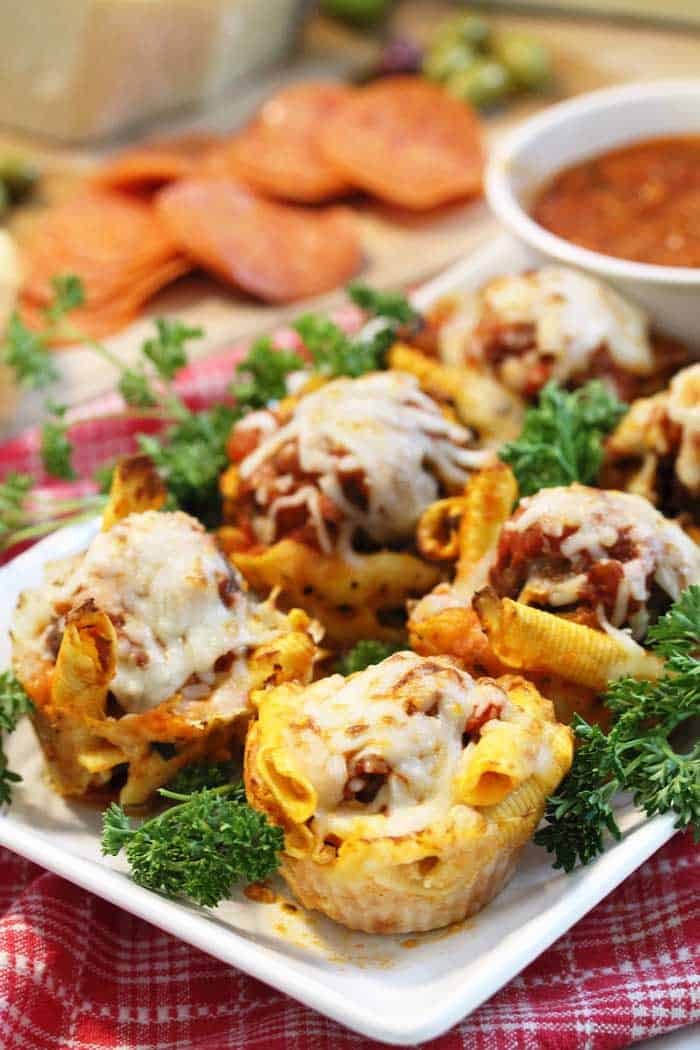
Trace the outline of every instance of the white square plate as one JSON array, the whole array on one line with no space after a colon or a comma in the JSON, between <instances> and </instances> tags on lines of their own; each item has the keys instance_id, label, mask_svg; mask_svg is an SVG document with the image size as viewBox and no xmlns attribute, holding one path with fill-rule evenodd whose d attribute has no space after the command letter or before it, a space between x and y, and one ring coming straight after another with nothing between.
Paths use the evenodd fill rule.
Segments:
<instances>
[{"instance_id":1,"label":"white square plate","mask_svg":"<svg viewBox=\"0 0 700 1050\"><path fill-rule=\"evenodd\" d=\"M567 876L554 871L545 852L531 845L526 847L516 876L490 907L475 918L445 931L411 937L380 937L349 932L316 914L248 900L242 893L212 911L166 900L132 883L121 860L100 856L100 814L87 807L69 803L55 796L43 781L41 756L26 722L9 740L10 766L24 775L11 808L0 815L0 843L228 963L251 974L360 1033L389 1043L408 1045L439 1036L495 992L536 957L673 835L673 819L667 816L647 821L631 807L622 805L617 814L625 835L594 863ZM63 529L0 569L0 669L10 662L9 626L17 595L25 588L41 584L44 562L82 550L98 526L90 524ZM472 258L456 265L413 297L421 308L450 290L477 285L494 274L518 271L529 264L528 257L511 241L503 237Z\"/></svg>"}]
</instances>

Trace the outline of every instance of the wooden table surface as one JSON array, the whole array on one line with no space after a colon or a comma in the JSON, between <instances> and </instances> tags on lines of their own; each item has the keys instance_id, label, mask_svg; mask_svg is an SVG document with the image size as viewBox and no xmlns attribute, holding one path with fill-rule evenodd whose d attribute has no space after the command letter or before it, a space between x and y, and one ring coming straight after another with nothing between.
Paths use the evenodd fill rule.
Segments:
<instances>
[{"instance_id":1,"label":"wooden table surface","mask_svg":"<svg viewBox=\"0 0 700 1050\"><path fill-rule=\"evenodd\" d=\"M515 124L548 104L595 88L621 82L697 75L700 68L700 33L624 23L571 18L503 14L492 17L495 24L521 27L536 32L553 50L557 81L548 94L521 100L486 119L487 141L494 143ZM495 232L496 224L482 201L447 208L425 216L408 215L374 202L360 201L356 205L365 253L362 279L383 287L416 282L433 274L480 245ZM160 123L159 134L191 129L231 130L240 124L272 89L295 78L355 73L370 57L375 44L322 19L311 20L302 51L293 64L209 105L206 111ZM283 308L260 304L202 277L187 279L160 295L149 310L149 315L175 315L206 327L206 336L192 352L200 357L223 345L273 327L307 309L324 307L342 297L342 292ZM46 174L46 195L53 199L72 192L78 175L93 166L105 150L69 150L23 141L16 136L0 134L0 149L16 144L36 155ZM70 348L59 353L63 379L50 392L54 399L73 405L112 388L115 371L84 348ZM45 395L18 393L8 373L0 368L0 437L40 419ZM406 0L398 6L394 21L397 32L407 27L426 38L447 5L436 0ZM126 360L133 359L150 325L147 317L107 342ZM16 227L33 220L30 213L15 217Z\"/></svg>"}]
</instances>

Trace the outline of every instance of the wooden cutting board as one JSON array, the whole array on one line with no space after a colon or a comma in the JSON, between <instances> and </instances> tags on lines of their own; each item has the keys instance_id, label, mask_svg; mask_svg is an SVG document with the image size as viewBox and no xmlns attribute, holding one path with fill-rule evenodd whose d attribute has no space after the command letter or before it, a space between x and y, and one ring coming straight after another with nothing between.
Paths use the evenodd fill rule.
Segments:
<instances>
[{"instance_id":1,"label":"wooden cutting board","mask_svg":"<svg viewBox=\"0 0 700 1050\"><path fill-rule=\"evenodd\" d=\"M496 25L518 26L535 32L553 49L557 81L548 94L521 100L486 119L488 141L494 144L515 124L550 103L598 87L621 82L675 76L696 76L700 67L700 34L560 17L501 15L492 19ZM419 282L476 248L493 234L497 226L482 202L450 207L426 216L409 215L367 200L356 205L365 253L362 279L383 287ZM320 18L311 21L300 56L292 66L251 85L249 90L211 104L204 113L184 115L159 125L159 133L199 130L227 131L239 125L269 92L281 84L300 77L354 74L370 59L376 44ZM207 278L186 279L161 295L152 305L149 315L176 315L206 328L206 337L193 348L193 356L202 356L224 345L274 327L308 309L322 309L341 298L342 292L283 308L267 306L226 289ZM105 150L76 152L0 135L0 151L11 146L31 151L46 172L45 193L50 200L71 194L80 175L97 163ZM112 388L115 370L86 350L72 347L59 353L63 379L51 392L53 399L74 405ZM0 370L0 436L7 435L42 418L44 395L18 393L7 373ZM399 33L409 30L425 38L450 5L434 0L406 0L398 5L392 28ZM133 360L150 326L146 318L107 342L125 360ZM14 218L17 226L33 221L30 210Z\"/></svg>"}]
</instances>

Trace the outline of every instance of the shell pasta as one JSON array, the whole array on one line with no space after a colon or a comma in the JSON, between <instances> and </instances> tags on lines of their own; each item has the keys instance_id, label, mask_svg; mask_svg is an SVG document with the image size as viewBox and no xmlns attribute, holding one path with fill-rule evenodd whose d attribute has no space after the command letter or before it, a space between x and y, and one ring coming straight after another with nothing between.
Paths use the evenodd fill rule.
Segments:
<instances>
[{"instance_id":1,"label":"shell pasta","mask_svg":"<svg viewBox=\"0 0 700 1050\"><path fill-rule=\"evenodd\" d=\"M229 757L251 713L250 690L297 675L308 681L316 654L313 626L304 613L284 614L244 593L241 579L197 521L184 514L143 510L129 515L124 499L124 478L134 478L140 465L131 463L118 470L106 519L112 526L97 535L85 553L48 565L44 587L23 594L16 610L13 631L15 672L35 705L34 721L55 788L64 795L83 795L95 790L118 791L122 803L139 805L186 764L196 759Z\"/></svg>"},{"instance_id":2,"label":"shell pasta","mask_svg":"<svg viewBox=\"0 0 700 1050\"><path fill-rule=\"evenodd\" d=\"M460 919L480 909L496 894L513 870L517 853L540 819L546 797L568 769L572 756L571 731L555 722L551 706L530 684L516 677L476 681L448 658L425 658L401 651L378 665L350 677L332 676L309 686L284 685L256 697L260 716L248 735L246 747L246 784L249 800L285 829L282 874L302 902L357 930L392 933L431 929Z\"/></svg>"},{"instance_id":3,"label":"shell pasta","mask_svg":"<svg viewBox=\"0 0 700 1050\"><path fill-rule=\"evenodd\" d=\"M415 531L421 513L440 496L460 492L472 473L495 458L493 450L477 447L475 432L441 409L441 405L421 389L417 377L403 372L390 371L328 382L272 409L251 414L235 427L228 446L233 463L222 479L227 523L220 536L242 574L259 590L278 589L283 603L303 607L323 621L329 641L342 644L364 637L401 638L405 600L421 596L439 581L440 571L420 557L415 545Z\"/></svg>"}]
</instances>

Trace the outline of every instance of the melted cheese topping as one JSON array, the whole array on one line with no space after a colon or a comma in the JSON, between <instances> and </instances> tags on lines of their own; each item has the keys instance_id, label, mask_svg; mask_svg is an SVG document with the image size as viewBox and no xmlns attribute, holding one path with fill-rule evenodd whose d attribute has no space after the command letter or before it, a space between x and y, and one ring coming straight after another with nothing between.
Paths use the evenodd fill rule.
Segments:
<instances>
[{"instance_id":1,"label":"melted cheese topping","mask_svg":"<svg viewBox=\"0 0 700 1050\"><path fill-rule=\"evenodd\" d=\"M117 670L109 688L125 711L134 713L146 711L182 690L182 703L194 702L211 692L218 678L213 669L218 658L229 653L239 654L279 633L281 616L268 606L257 606L241 589L241 578L229 564L201 525L187 514L149 512L129 516L108 531L97 534L83 557L75 559L73 573L54 573L55 586L48 592L56 623L60 616L90 599L111 618L117 633ZM216 699L218 707L236 701L240 707L240 688L234 688L235 698L219 683Z\"/></svg>"},{"instance_id":2,"label":"melted cheese topping","mask_svg":"<svg viewBox=\"0 0 700 1050\"><path fill-rule=\"evenodd\" d=\"M404 542L412 537L421 512L439 496L439 481L457 489L465 483L470 473L493 458L491 451L470 450L471 432L446 418L435 401L422 392L414 376L390 371L353 379L337 379L300 399L291 421L270 435L240 463L240 477L250 479L288 443L294 442L301 470L315 480L277 498L270 506L260 538L265 542L273 541L276 515L283 508L304 504L316 532L320 549L329 554L333 545L323 520L319 499L322 493L342 510L347 524L341 533L348 542L359 527L378 543ZM367 495L365 508L346 497L341 477L357 473L365 479ZM276 487L285 486L292 487L292 477L276 478ZM266 494L263 488L257 495L263 503Z\"/></svg>"},{"instance_id":3,"label":"melted cheese topping","mask_svg":"<svg viewBox=\"0 0 700 1050\"><path fill-rule=\"evenodd\" d=\"M326 833L374 835L401 835L419 831L445 815L453 803L452 782L472 744L463 749L462 736L468 721L486 716L495 718L514 709L505 692L490 679L478 683L446 658L424 658L404 651L348 679L336 674L305 689L298 716L287 731L286 744L296 766L314 787L318 798L313 828L322 839ZM363 765L389 771L374 798L365 804L346 797L346 787L360 791L364 774L352 772Z\"/></svg>"},{"instance_id":4,"label":"melted cheese topping","mask_svg":"<svg viewBox=\"0 0 700 1050\"><path fill-rule=\"evenodd\" d=\"M700 583L700 549L675 522L668 520L643 497L614 491L603 491L579 485L546 489L533 496L522 500L520 513L503 527L503 536L539 525L545 535L560 539L567 530L574 529L561 543L561 553L575 565L578 556L585 554L594 562L604 562L621 537L627 537L635 553L629 560L618 560L623 572L610 624L601 609L597 612L602 625L612 633L629 621L635 637L643 637L649 622L645 610L630 617L629 606L632 599L645 605L650 596L651 583L656 583L674 602L692 583ZM576 603L586 585L588 573L572 571L569 575L554 581L532 574L522 600L533 597L554 607Z\"/></svg>"},{"instance_id":5,"label":"melted cheese topping","mask_svg":"<svg viewBox=\"0 0 700 1050\"><path fill-rule=\"evenodd\" d=\"M587 369L596 350L606 348L617 365L629 371L644 374L652 371L653 357L648 335L648 321L642 310L605 285L577 271L559 267L546 267L530 273L496 278L475 292L464 296L456 313L441 331L441 350L448 363L457 364L478 350L477 330L482 323L507 327L526 325L534 327L534 348L538 354L555 360L551 377L562 381Z\"/></svg>"},{"instance_id":6,"label":"melted cheese topping","mask_svg":"<svg viewBox=\"0 0 700 1050\"><path fill-rule=\"evenodd\" d=\"M677 477L688 490L694 493L700 489L700 363L679 371L673 379L669 388L667 410L669 419L681 429L681 440L675 466Z\"/></svg>"}]
</instances>

